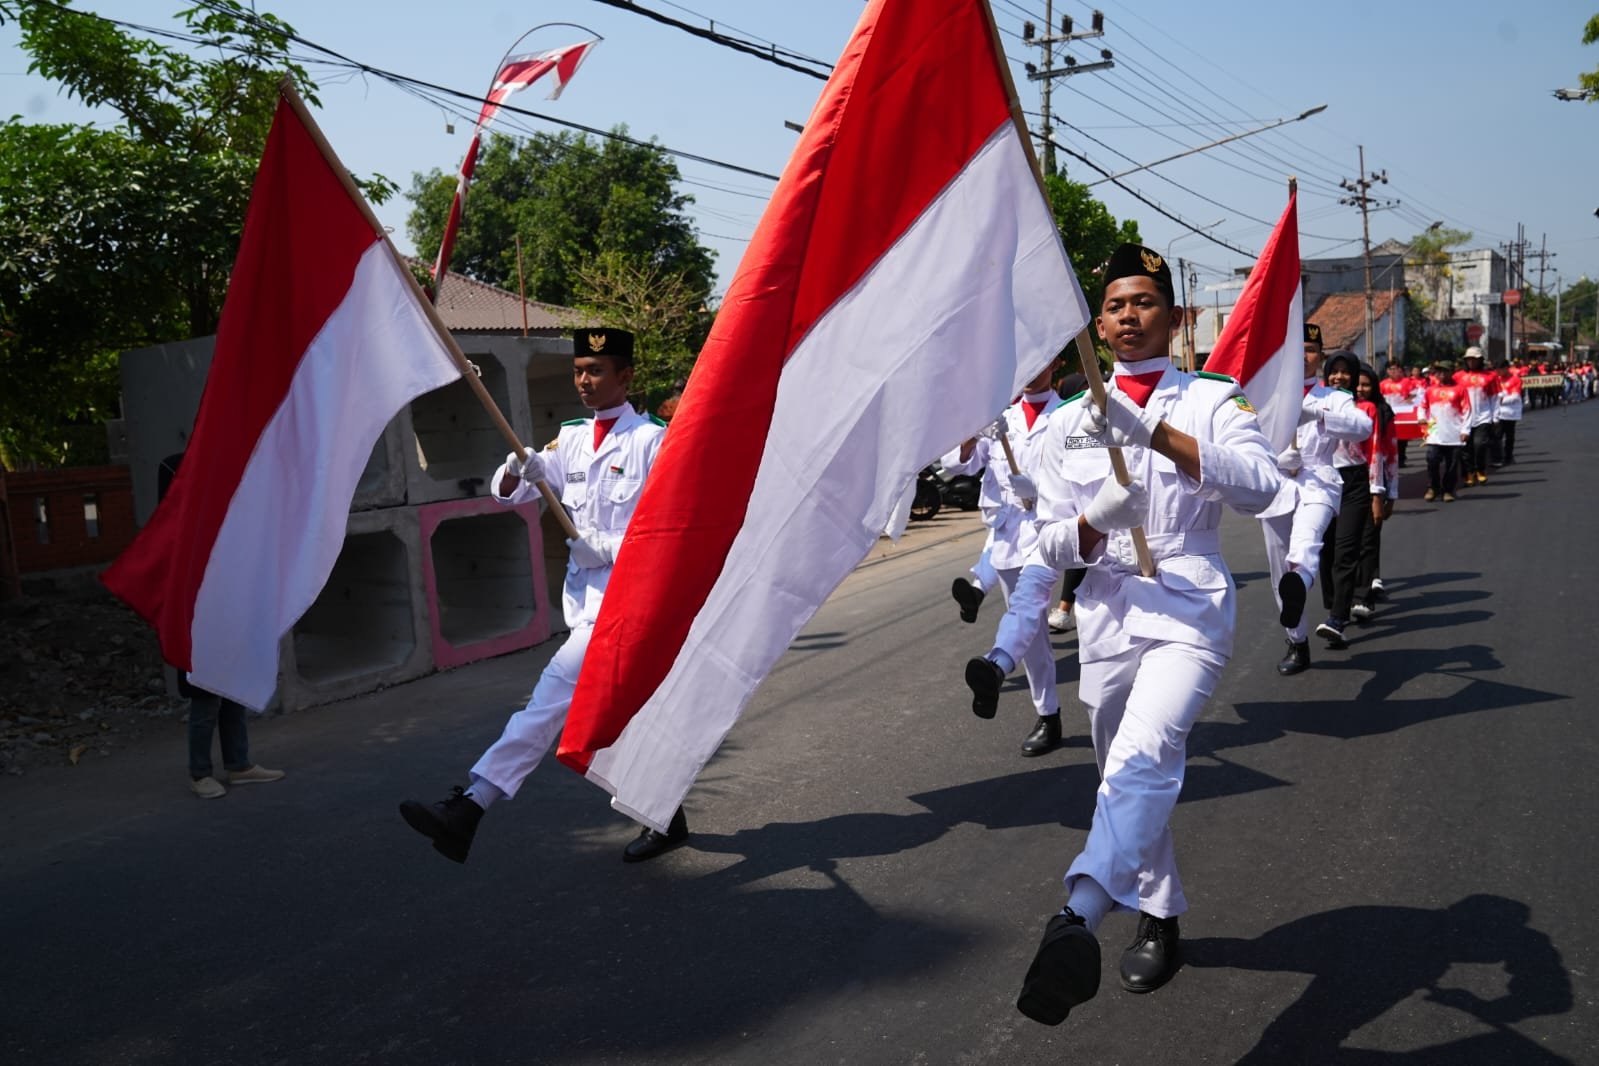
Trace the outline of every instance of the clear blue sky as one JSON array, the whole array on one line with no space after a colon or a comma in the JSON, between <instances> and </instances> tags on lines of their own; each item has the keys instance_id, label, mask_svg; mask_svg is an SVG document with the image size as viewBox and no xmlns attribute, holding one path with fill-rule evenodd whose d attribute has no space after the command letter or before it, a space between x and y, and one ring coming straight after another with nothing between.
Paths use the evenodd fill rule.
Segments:
<instances>
[{"instance_id":1,"label":"clear blue sky","mask_svg":"<svg viewBox=\"0 0 1599 1066\"><path fill-rule=\"evenodd\" d=\"M1558 102L1550 93L1599 65L1599 46L1580 45L1582 26L1597 8L1566 0L1524 4L1465 2L1358 2L1330 7L1250 1L1202 5L1164 0L1106 0L1107 37L1074 46L1085 63L1110 47L1117 67L1058 80L1053 108L1077 129L1058 129L1060 141L1117 170L1323 103L1329 110L1300 123L1127 178L1129 184L1197 227L1206 228L1243 249L1257 249L1284 204L1286 175L1300 177L1303 254L1357 254L1361 220L1356 209L1337 205L1337 180L1357 174L1356 145L1365 144L1367 170L1386 170L1390 181L1373 192L1401 205L1372 215L1372 240L1407 239L1436 219L1476 234L1471 246L1498 245L1523 222L1535 249L1545 234L1564 283L1599 272L1599 104ZM795 138L783 120L803 122L823 83L589 0L440 4L415 0L258 0L304 36L366 63L479 93L510 42L538 21L580 22L607 38L560 101L546 102L538 89L516 98L521 105L601 128L624 122L633 134L772 174L781 171ZM471 125L457 115L453 137L440 110L380 81L313 66L322 87L320 120L347 165L358 172L382 171L406 188L417 171L456 168ZM640 0L641 4L692 22L698 13L798 52L833 61L864 5L858 0L809 0L805 3ZM686 161L680 164L703 238L718 253L719 289L731 276L773 183ZM81 121L87 113L26 70L14 26L0 27L0 112L36 121ZM1097 191L1116 216L1137 218L1147 243L1196 261L1212 279L1249 260L1206 241L1109 185ZM1038 84L1027 82L1019 63L1039 56L1019 39L1024 16L1043 24L1044 0L993 0L1027 112L1039 110ZM78 0L77 6L169 29L184 0ZM378 211L404 248L405 199L398 197ZM1063 1L1054 7L1087 27L1090 5ZM552 29L534 40L543 47L574 40L576 31ZM1068 160L1073 178L1088 180L1089 168ZM532 119L516 119L524 128L551 128Z\"/></svg>"}]
</instances>

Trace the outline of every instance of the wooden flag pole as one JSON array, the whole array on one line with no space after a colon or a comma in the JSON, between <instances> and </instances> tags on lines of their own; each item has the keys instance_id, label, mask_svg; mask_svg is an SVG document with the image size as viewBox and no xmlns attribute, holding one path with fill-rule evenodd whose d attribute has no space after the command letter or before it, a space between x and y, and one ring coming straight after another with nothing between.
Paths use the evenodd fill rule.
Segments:
<instances>
[{"instance_id":1,"label":"wooden flag pole","mask_svg":"<svg viewBox=\"0 0 1599 1066\"><path fill-rule=\"evenodd\" d=\"M451 358L503 438L517 454L526 457L532 451L523 444L483 384L476 370L465 356L444 323L432 301L428 300L390 240L387 232L339 159L290 81L286 77L280 84L280 92L301 121L326 161L375 232L384 242ZM544 480L535 483L568 539L578 539L580 535L554 491Z\"/></svg>"},{"instance_id":2,"label":"wooden flag pole","mask_svg":"<svg viewBox=\"0 0 1599 1066\"><path fill-rule=\"evenodd\" d=\"M1027 127L991 7L985 3L984 9L989 31L990 43L997 68L1004 82L1009 100L1012 119L1023 147L1027 154L1041 195L1047 204L1048 199L1039 162L1031 144L1031 134ZM1104 410L1107 400L1103 377L1093 350L1092 339L1086 327L1075 341L1082 365L1082 369L1095 402ZM1141 575L1152 578L1155 568L1142 527L1133 527L1131 534ZM1114 476L1120 485L1128 485L1131 480L1121 449L1112 446L1108 450ZM1054 133L1046 128L1042 135L1052 138Z\"/></svg>"}]
</instances>

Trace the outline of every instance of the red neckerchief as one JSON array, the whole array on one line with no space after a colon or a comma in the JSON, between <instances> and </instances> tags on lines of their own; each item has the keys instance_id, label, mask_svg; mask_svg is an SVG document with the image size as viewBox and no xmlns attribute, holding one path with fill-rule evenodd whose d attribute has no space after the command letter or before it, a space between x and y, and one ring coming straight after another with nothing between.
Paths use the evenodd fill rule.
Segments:
<instances>
[{"instance_id":1,"label":"red neckerchief","mask_svg":"<svg viewBox=\"0 0 1599 1066\"><path fill-rule=\"evenodd\" d=\"M1037 418L1048 406L1048 400L1036 402L1023 400L1021 404L1024 416L1026 427L1031 430Z\"/></svg>"}]
</instances>

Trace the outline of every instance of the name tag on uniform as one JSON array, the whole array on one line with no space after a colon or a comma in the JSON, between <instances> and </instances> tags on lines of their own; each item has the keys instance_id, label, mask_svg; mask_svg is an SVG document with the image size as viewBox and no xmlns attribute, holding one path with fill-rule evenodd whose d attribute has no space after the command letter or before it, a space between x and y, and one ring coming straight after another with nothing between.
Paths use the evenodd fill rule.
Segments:
<instances>
[{"instance_id":1,"label":"name tag on uniform","mask_svg":"<svg viewBox=\"0 0 1599 1066\"><path fill-rule=\"evenodd\" d=\"M1103 449L1107 447L1104 441L1090 435L1080 435L1065 437L1065 448L1069 450L1094 449Z\"/></svg>"},{"instance_id":2,"label":"name tag on uniform","mask_svg":"<svg viewBox=\"0 0 1599 1066\"><path fill-rule=\"evenodd\" d=\"M586 471L572 471L567 473L566 478L566 482L570 484L586 482Z\"/></svg>"}]
</instances>

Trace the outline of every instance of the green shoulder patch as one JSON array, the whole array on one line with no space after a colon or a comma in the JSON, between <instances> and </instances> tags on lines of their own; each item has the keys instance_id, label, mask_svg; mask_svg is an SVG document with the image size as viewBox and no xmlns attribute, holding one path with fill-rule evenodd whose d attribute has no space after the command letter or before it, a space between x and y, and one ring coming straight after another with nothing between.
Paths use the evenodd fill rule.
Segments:
<instances>
[{"instance_id":1,"label":"green shoulder patch","mask_svg":"<svg viewBox=\"0 0 1599 1066\"><path fill-rule=\"evenodd\" d=\"M579 426L587 424L590 420L583 418L568 420L561 423L562 427L575 426Z\"/></svg>"},{"instance_id":2,"label":"green shoulder patch","mask_svg":"<svg viewBox=\"0 0 1599 1066\"><path fill-rule=\"evenodd\" d=\"M1083 389L1072 395L1061 400L1060 406L1072 403L1077 401L1087 394L1088 389Z\"/></svg>"},{"instance_id":3,"label":"green shoulder patch","mask_svg":"<svg viewBox=\"0 0 1599 1066\"><path fill-rule=\"evenodd\" d=\"M1227 375L1204 371L1197 371L1196 376L1202 378L1230 383L1237 384L1236 379Z\"/></svg>"},{"instance_id":4,"label":"green shoulder patch","mask_svg":"<svg viewBox=\"0 0 1599 1066\"><path fill-rule=\"evenodd\" d=\"M1255 410L1245 395L1239 395L1231 398L1237 407L1247 412L1255 413Z\"/></svg>"},{"instance_id":5,"label":"green shoulder patch","mask_svg":"<svg viewBox=\"0 0 1599 1066\"><path fill-rule=\"evenodd\" d=\"M665 421L653 414L647 416L649 421L656 425L664 428L667 424Z\"/></svg>"}]
</instances>

